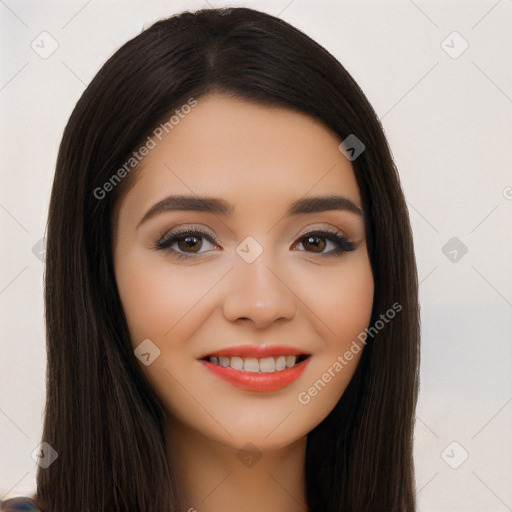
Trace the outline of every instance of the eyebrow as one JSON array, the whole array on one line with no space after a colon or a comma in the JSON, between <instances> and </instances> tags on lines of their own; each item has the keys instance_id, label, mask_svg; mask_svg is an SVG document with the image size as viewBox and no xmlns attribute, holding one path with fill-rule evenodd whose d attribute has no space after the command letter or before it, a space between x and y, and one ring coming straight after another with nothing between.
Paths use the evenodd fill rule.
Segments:
<instances>
[{"instance_id":1,"label":"eyebrow","mask_svg":"<svg viewBox=\"0 0 512 512\"><path fill-rule=\"evenodd\" d=\"M142 223L159 214L171 211L195 211L206 212L227 217L233 216L234 210L234 206L222 199L210 197L205 197L182 195L173 195L165 198L153 205L144 215L137 226L137 229ZM363 217L363 210L347 197L336 195L329 195L304 198L302 198L291 203L285 215L290 216L314 213L332 210L346 210Z\"/></svg>"}]
</instances>

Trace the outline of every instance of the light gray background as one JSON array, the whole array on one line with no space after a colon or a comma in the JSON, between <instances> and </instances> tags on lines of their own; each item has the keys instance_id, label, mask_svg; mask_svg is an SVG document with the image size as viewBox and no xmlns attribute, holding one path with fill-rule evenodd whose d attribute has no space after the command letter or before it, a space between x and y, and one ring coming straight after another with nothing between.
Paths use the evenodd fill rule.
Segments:
<instances>
[{"instance_id":1,"label":"light gray background","mask_svg":"<svg viewBox=\"0 0 512 512\"><path fill-rule=\"evenodd\" d=\"M257 0L240 2L202 1L84 1L49 2L0 0L1 51L0 82L1 157L0 224L2 234L0 280L1 333L0 408L0 497L33 491L36 465L30 455L40 442L45 391L45 351L42 288L43 263L32 250L43 236L57 150L65 123L83 90L101 66L119 46L158 19L186 9L242 5L272 13L297 26L332 52L358 81L381 119L397 163L410 210L418 262L422 313L421 391L417 413L415 452L419 511L512 511L512 363L512 241L512 157L511 146L512 120L512 0L438 1L417 0L358 1ZM44 60L30 45L50 48L48 36L39 36L45 30L58 42L58 49ZM455 236L457 245L441 250ZM462 243L468 250L461 258Z\"/></svg>"}]
</instances>

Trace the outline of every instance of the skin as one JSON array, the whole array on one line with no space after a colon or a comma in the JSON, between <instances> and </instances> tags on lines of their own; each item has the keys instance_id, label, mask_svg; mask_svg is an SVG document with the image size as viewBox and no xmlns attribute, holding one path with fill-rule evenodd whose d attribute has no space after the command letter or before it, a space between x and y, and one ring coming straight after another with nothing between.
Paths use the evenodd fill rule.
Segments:
<instances>
[{"instance_id":1,"label":"skin","mask_svg":"<svg viewBox=\"0 0 512 512\"><path fill-rule=\"evenodd\" d=\"M115 276L134 348L147 338L159 348L160 356L142 369L166 408L165 436L169 463L175 467L187 508L201 512L231 511L286 512L306 510L304 471L306 435L328 415L345 391L360 357L360 351L308 404L299 403L298 394L308 390L348 348L370 321L374 284L367 251L363 216L344 209L285 216L289 203L300 198L333 194L343 195L362 209L360 194L351 163L338 149L341 140L319 121L287 109L265 106L220 95L198 98L198 104L146 155L134 185L122 200L114 240ZM197 359L216 350L248 342L259 344L290 344L313 355L300 379L277 391L261 392L241 390L211 374ZM232 217L197 211L166 211L137 224L157 201L174 194L218 197L230 202L234 209ZM169 231L179 227L192 227L216 236L218 245L201 236L191 250L183 241L172 246L176 251L191 255L189 259L181 259L168 250L154 250L154 244ZM310 245L304 235L316 229L344 233L356 249L337 255L325 254L338 246L324 237ZM264 250L250 265L236 251L237 246L251 235ZM251 442L257 459L243 459L240 449Z\"/></svg>"}]
</instances>

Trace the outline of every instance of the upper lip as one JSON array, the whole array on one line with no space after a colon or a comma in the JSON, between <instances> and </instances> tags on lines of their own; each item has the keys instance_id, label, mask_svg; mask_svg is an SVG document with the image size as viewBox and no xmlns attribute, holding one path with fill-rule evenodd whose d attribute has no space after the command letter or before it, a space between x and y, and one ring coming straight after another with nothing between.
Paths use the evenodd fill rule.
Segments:
<instances>
[{"instance_id":1,"label":"upper lip","mask_svg":"<svg viewBox=\"0 0 512 512\"><path fill-rule=\"evenodd\" d=\"M214 356L234 357L251 358L249 357L260 359L258 358L296 355L294 356L305 355L312 355L307 352L291 346L283 345L266 345L244 344L229 347L209 352L198 359L203 359L207 357Z\"/></svg>"}]
</instances>

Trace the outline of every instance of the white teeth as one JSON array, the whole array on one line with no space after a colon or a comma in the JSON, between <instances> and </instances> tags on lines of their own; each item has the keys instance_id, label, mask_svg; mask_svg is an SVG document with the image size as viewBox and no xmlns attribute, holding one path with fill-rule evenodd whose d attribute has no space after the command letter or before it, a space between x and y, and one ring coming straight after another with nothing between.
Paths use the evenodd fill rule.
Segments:
<instances>
[{"instance_id":1,"label":"white teeth","mask_svg":"<svg viewBox=\"0 0 512 512\"><path fill-rule=\"evenodd\" d=\"M297 360L297 356L287 356L267 357L259 359L255 358L243 358L236 356L230 358L222 356L210 356L209 361L214 364L224 367L230 367L234 369L257 373L271 373L284 370L295 366Z\"/></svg>"},{"instance_id":2,"label":"white teeth","mask_svg":"<svg viewBox=\"0 0 512 512\"><path fill-rule=\"evenodd\" d=\"M258 361L258 359L254 358L248 358L244 360L243 365L243 369L247 371L254 372L258 372L260 371L260 367Z\"/></svg>"},{"instance_id":3,"label":"white teeth","mask_svg":"<svg viewBox=\"0 0 512 512\"><path fill-rule=\"evenodd\" d=\"M276 363L275 367L276 371L284 370L286 367L286 357L284 356L280 356L276 358Z\"/></svg>"},{"instance_id":4,"label":"white teeth","mask_svg":"<svg viewBox=\"0 0 512 512\"><path fill-rule=\"evenodd\" d=\"M232 357L231 360L231 365L230 363L231 368L240 370L243 369L244 364L242 358L238 357Z\"/></svg>"},{"instance_id":5,"label":"white teeth","mask_svg":"<svg viewBox=\"0 0 512 512\"><path fill-rule=\"evenodd\" d=\"M296 361L296 356L286 356L286 364L287 368L293 367L295 365Z\"/></svg>"},{"instance_id":6,"label":"white teeth","mask_svg":"<svg viewBox=\"0 0 512 512\"><path fill-rule=\"evenodd\" d=\"M260 359L259 364L259 368L260 372L271 373L271 372L275 372L276 368L275 360L274 357L266 357L268 358L264 358Z\"/></svg>"}]
</instances>

